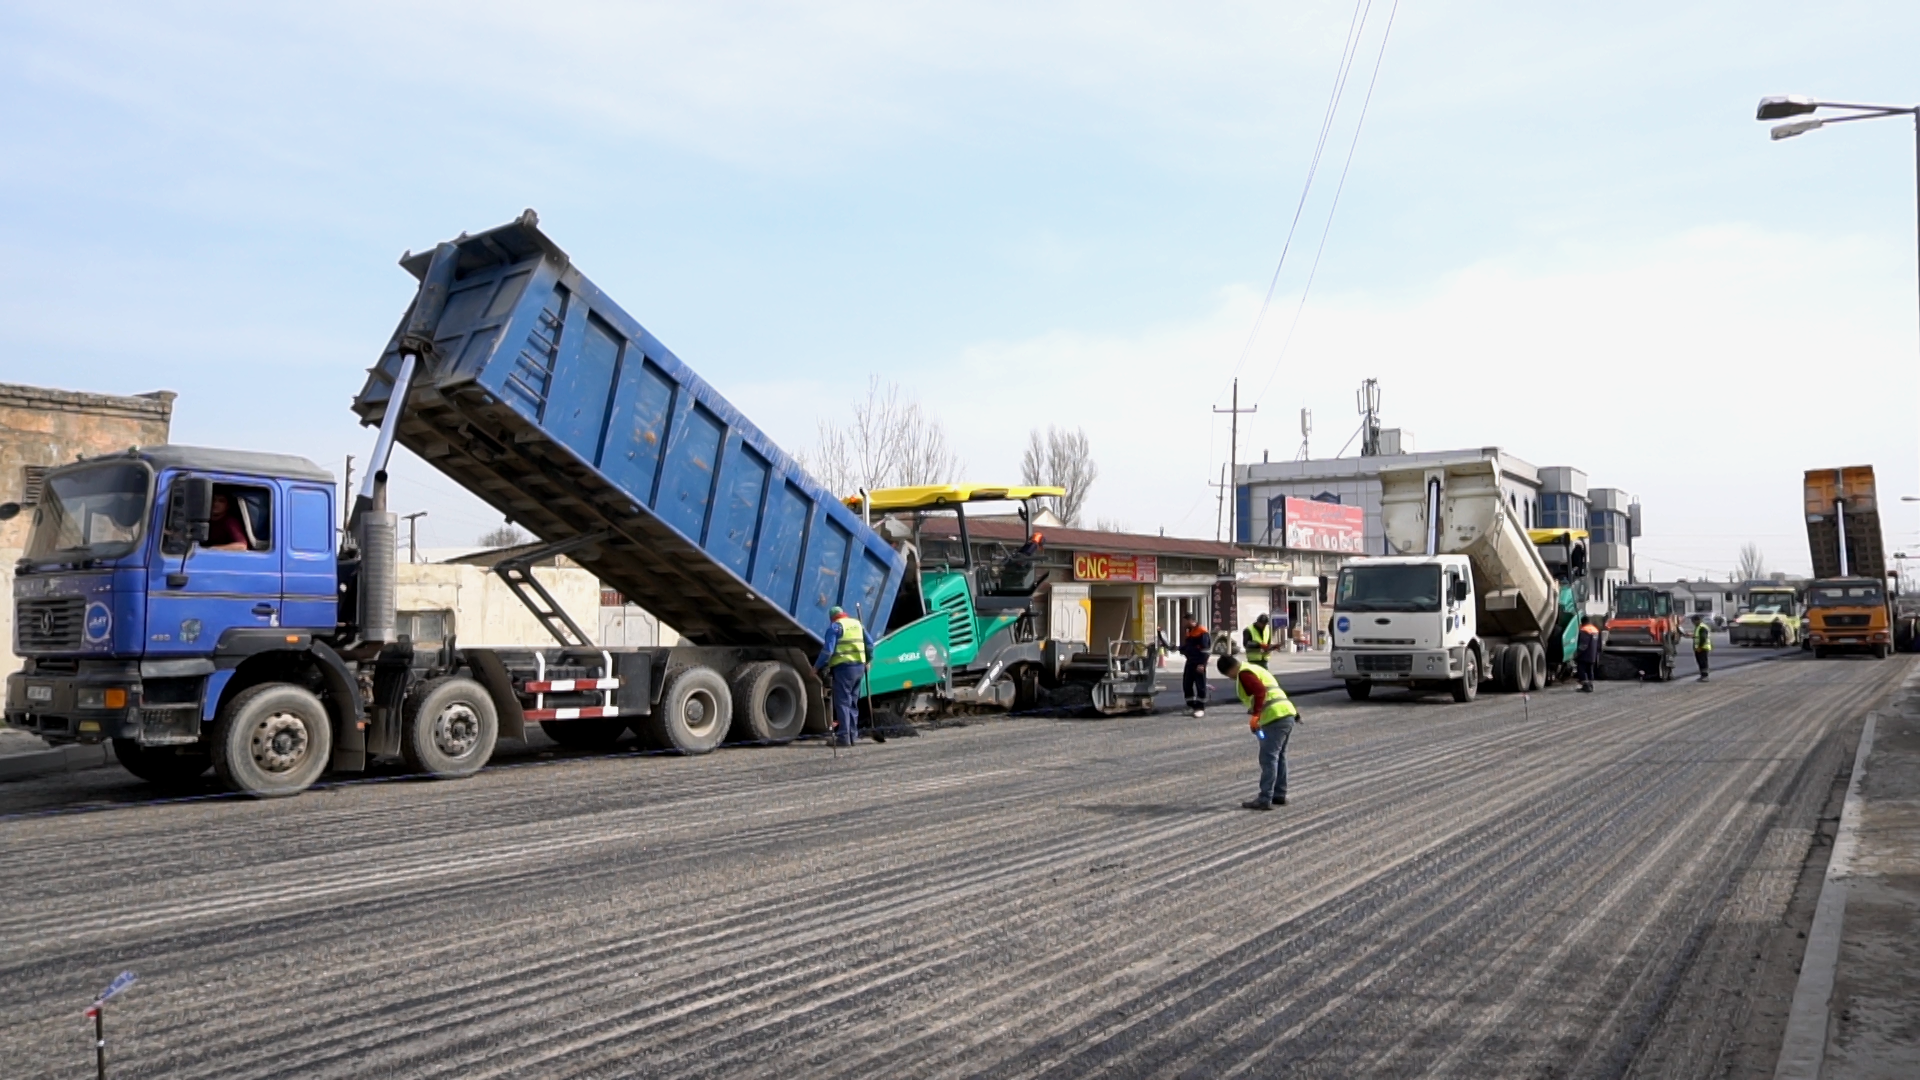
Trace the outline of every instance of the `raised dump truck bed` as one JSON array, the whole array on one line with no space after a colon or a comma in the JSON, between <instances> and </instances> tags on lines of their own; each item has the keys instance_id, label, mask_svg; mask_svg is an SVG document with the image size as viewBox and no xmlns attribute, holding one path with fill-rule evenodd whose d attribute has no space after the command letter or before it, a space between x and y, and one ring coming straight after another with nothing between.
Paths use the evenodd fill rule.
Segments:
<instances>
[{"instance_id":1,"label":"raised dump truck bed","mask_svg":"<svg viewBox=\"0 0 1920 1080\"><path fill-rule=\"evenodd\" d=\"M905 571L903 558L726 400L582 274L528 213L513 223L440 246L442 266L453 259L451 283L430 280L436 252L406 256L401 264L424 283L413 307L430 311L445 301L412 381L395 439L545 542L581 544L568 555L696 644L818 648L835 604L883 626ZM402 364L401 345L415 312L410 309L353 405L365 424L381 423Z\"/></svg>"},{"instance_id":2,"label":"raised dump truck bed","mask_svg":"<svg viewBox=\"0 0 1920 1080\"><path fill-rule=\"evenodd\" d=\"M1850 576L1884 580L1886 569L1874 473L1871 466L1854 466L1835 469L1808 470L1805 474L1805 512L1814 577L1820 579Z\"/></svg>"}]
</instances>

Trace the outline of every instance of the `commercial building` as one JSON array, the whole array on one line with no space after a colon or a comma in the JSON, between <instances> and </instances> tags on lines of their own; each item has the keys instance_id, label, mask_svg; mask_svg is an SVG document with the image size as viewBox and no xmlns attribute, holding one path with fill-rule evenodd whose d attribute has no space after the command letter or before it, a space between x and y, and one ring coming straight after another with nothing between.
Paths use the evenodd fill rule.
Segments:
<instances>
[{"instance_id":1,"label":"commercial building","mask_svg":"<svg viewBox=\"0 0 1920 1080\"><path fill-rule=\"evenodd\" d=\"M136 396L105 395L0 383L0 502L20 502L24 512L10 521L0 522L0 594L10 599L0 606L0 662L11 668L14 636L12 594L13 565L23 556L33 508L40 500L44 475L51 468L85 457L167 442L175 393L164 390Z\"/></svg>"}]
</instances>

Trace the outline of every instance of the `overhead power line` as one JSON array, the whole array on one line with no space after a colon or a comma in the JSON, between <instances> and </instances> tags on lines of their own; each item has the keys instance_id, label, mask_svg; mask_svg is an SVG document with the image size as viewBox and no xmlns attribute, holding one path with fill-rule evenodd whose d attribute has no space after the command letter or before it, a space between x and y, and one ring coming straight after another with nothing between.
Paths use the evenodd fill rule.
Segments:
<instances>
[{"instance_id":1,"label":"overhead power line","mask_svg":"<svg viewBox=\"0 0 1920 1080\"><path fill-rule=\"evenodd\" d=\"M1315 254L1294 314L1266 381L1255 396L1256 403L1261 399L1276 377L1296 331L1319 266L1362 130L1384 57L1399 0L1394 0L1381 41L1362 106Z\"/></svg>"},{"instance_id":2,"label":"overhead power line","mask_svg":"<svg viewBox=\"0 0 1920 1080\"><path fill-rule=\"evenodd\" d=\"M1318 133L1301 194L1265 297L1236 363L1233 374L1236 378L1241 372L1275 294L1290 247L1310 194L1320 161L1355 57L1371 0L1357 0L1322 122Z\"/></svg>"}]
</instances>

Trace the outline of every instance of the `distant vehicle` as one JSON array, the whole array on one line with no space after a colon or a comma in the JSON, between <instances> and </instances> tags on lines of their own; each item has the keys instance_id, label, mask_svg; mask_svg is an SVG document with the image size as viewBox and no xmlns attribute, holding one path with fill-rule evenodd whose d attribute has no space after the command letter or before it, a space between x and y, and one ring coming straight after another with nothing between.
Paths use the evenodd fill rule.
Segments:
<instances>
[{"instance_id":1,"label":"distant vehicle","mask_svg":"<svg viewBox=\"0 0 1920 1080\"><path fill-rule=\"evenodd\" d=\"M1638 585L1626 585L1616 589L1613 613L1608 622L1603 653L1627 659L1646 678L1656 681L1669 681L1672 677L1681 634L1671 592Z\"/></svg>"},{"instance_id":2,"label":"distant vehicle","mask_svg":"<svg viewBox=\"0 0 1920 1080\"><path fill-rule=\"evenodd\" d=\"M1809 636L1815 656L1823 658L1838 652L1867 652L1879 659L1887 656L1893 648L1891 601L1877 502L1876 483L1871 466L1808 470L1805 475L1804 508L1815 579L1806 592L1810 621Z\"/></svg>"},{"instance_id":3,"label":"distant vehicle","mask_svg":"<svg viewBox=\"0 0 1920 1080\"><path fill-rule=\"evenodd\" d=\"M1730 630L1730 644L1738 646L1758 646L1789 647L1797 642L1799 635L1799 590L1792 586L1753 587L1749 592L1749 605L1741 609Z\"/></svg>"}]
</instances>

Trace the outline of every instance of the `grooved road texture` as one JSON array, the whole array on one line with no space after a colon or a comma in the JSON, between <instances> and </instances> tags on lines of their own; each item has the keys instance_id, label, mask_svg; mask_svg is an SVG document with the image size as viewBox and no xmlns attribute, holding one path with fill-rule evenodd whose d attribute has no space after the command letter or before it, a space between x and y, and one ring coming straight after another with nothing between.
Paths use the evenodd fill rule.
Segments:
<instances>
[{"instance_id":1,"label":"grooved road texture","mask_svg":"<svg viewBox=\"0 0 1920 1080\"><path fill-rule=\"evenodd\" d=\"M1862 716L1896 687L1910 663L1794 659L1675 684L1487 698L1467 707L1388 694L1366 705L1314 698L1291 749L1293 805L1264 815L1238 809L1256 777L1254 742L1237 716L998 721L832 754L823 746L727 751L699 759L587 758L489 771L468 781L357 783L276 802L212 800L51 814L58 779L0 789L0 965L8 1013L0 1071L11 1078L91 1075L87 1000L124 968L141 980L107 1015L115 1077L919 1076L1679 1076L1724 1073L1724 1049L1750 1020L1753 945L1785 909L1812 827Z\"/></svg>"}]
</instances>

